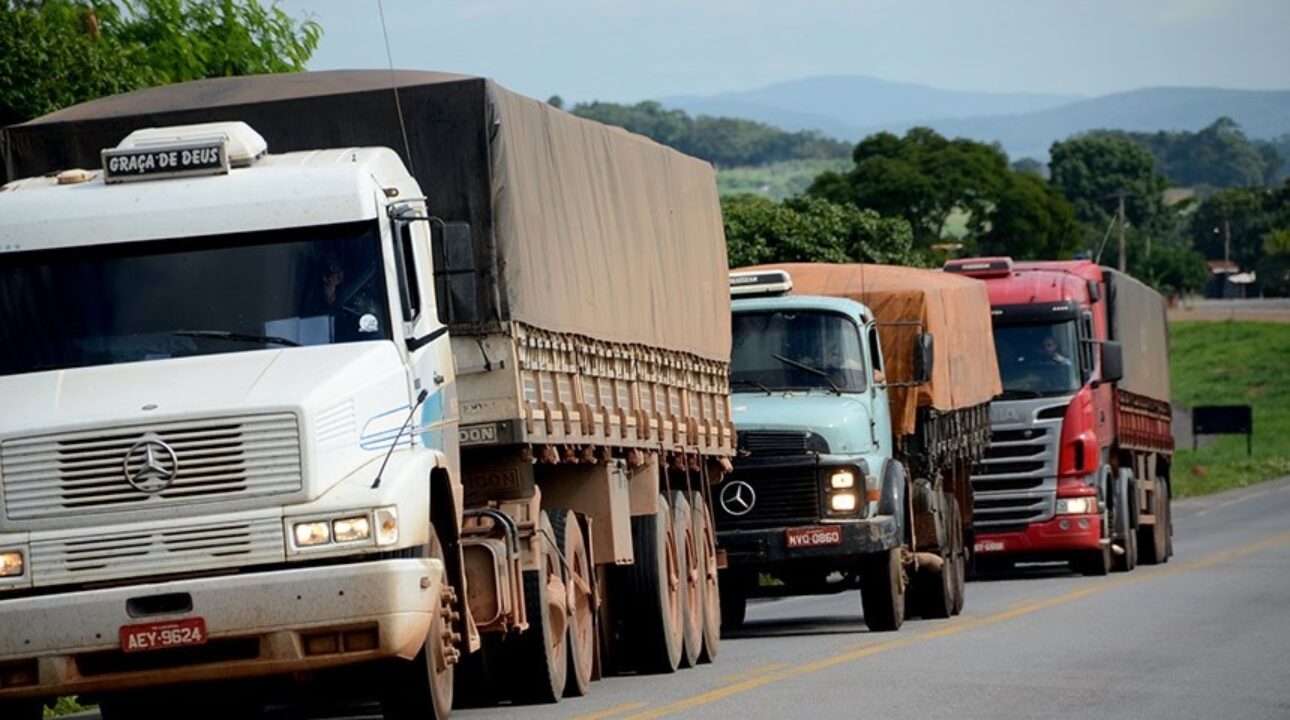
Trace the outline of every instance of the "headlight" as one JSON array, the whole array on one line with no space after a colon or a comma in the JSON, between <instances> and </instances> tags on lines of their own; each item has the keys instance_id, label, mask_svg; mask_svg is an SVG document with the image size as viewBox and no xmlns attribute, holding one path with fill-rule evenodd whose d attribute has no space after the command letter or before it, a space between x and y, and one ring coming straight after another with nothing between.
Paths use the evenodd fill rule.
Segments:
<instances>
[{"instance_id":1,"label":"headlight","mask_svg":"<svg viewBox=\"0 0 1290 720\"><path fill-rule=\"evenodd\" d=\"M366 540L371 537L371 524L368 516L360 516L333 520L332 525L332 535L335 543L345 543Z\"/></svg>"},{"instance_id":2,"label":"headlight","mask_svg":"<svg viewBox=\"0 0 1290 720\"><path fill-rule=\"evenodd\" d=\"M1056 506L1056 513L1073 515L1084 514L1093 514L1098 512L1097 501L1095 497L1089 496L1087 497L1063 498L1058 498Z\"/></svg>"},{"instance_id":3,"label":"headlight","mask_svg":"<svg viewBox=\"0 0 1290 720\"><path fill-rule=\"evenodd\" d=\"M25 566L23 553L20 551L5 551L0 553L0 577L18 577L23 575Z\"/></svg>"},{"instance_id":4,"label":"headlight","mask_svg":"<svg viewBox=\"0 0 1290 720\"><path fill-rule=\"evenodd\" d=\"M830 486L834 489L845 489L854 487L856 482L855 474L848 470L840 470L832 473L830 477Z\"/></svg>"},{"instance_id":5,"label":"headlight","mask_svg":"<svg viewBox=\"0 0 1290 720\"><path fill-rule=\"evenodd\" d=\"M315 522L297 523L293 530L296 547L311 547L325 544L331 542L330 524L324 521Z\"/></svg>"},{"instance_id":6,"label":"headlight","mask_svg":"<svg viewBox=\"0 0 1290 720\"><path fill-rule=\"evenodd\" d=\"M855 511L858 502L855 492L839 492L830 495L830 507L833 512L851 512Z\"/></svg>"}]
</instances>

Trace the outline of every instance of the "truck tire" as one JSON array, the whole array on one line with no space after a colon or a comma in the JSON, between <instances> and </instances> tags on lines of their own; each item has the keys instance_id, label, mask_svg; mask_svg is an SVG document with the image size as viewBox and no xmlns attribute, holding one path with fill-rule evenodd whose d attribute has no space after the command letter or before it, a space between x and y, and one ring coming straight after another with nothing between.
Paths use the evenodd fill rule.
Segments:
<instances>
[{"instance_id":1,"label":"truck tire","mask_svg":"<svg viewBox=\"0 0 1290 720\"><path fill-rule=\"evenodd\" d=\"M42 720L44 705L42 701L36 700L24 700L22 701L11 701L4 703L0 703L0 717L9 720Z\"/></svg>"},{"instance_id":2,"label":"truck tire","mask_svg":"<svg viewBox=\"0 0 1290 720\"><path fill-rule=\"evenodd\" d=\"M885 632L898 630L903 623L905 606L905 575L901 557L901 547L895 547L885 551L866 555L861 557L861 597L864 620L870 631Z\"/></svg>"},{"instance_id":3,"label":"truck tire","mask_svg":"<svg viewBox=\"0 0 1290 720\"><path fill-rule=\"evenodd\" d=\"M693 522L692 526L699 562L699 584L701 600L703 629L702 634L702 648L698 660L700 664L712 663L718 655L720 639L721 619L721 606L717 557L711 519L706 502L701 491L694 491L691 497Z\"/></svg>"},{"instance_id":4,"label":"truck tire","mask_svg":"<svg viewBox=\"0 0 1290 720\"><path fill-rule=\"evenodd\" d=\"M720 596L721 632L726 633L740 628L745 624L747 605L747 589L732 576L727 576L726 580L720 583L722 590Z\"/></svg>"},{"instance_id":5,"label":"truck tire","mask_svg":"<svg viewBox=\"0 0 1290 720\"><path fill-rule=\"evenodd\" d=\"M927 619L946 619L953 615L955 586L954 571L955 553L953 519L950 509L951 496L943 493L940 517L944 526L939 534L945 539L939 553L942 560L941 570L920 569L911 580L909 591L906 598L908 615L917 615Z\"/></svg>"},{"instance_id":6,"label":"truck tire","mask_svg":"<svg viewBox=\"0 0 1290 720\"><path fill-rule=\"evenodd\" d=\"M1140 526L1137 533L1140 560L1145 564L1152 565L1164 563L1168 559L1169 531L1167 484L1158 478L1157 490L1153 495L1152 504L1153 524Z\"/></svg>"},{"instance_id":7,"label":"truck tire","mask_svg":"<svg viewBox=\"0 0 1290 720\"><path fill-rule=\"evenodd\" d=\"M567 676L564 697L580 697L587 694L591 680L597 639L591 592L592 577L585 537L573 511L562 509L549 509L548 514L551 519L553 535L563 557L567 577L566 588L566 606L568 610L567 637L566 641L568 661Z\"/></svg>"},{"instance_id":8,"label":"truck tire","mask_svg":"<svg viewBox=\"0 0 1290 720\"><path fill-rule=\"evenodd\" d=\"M632 518L632 531L635 560L632 569L630 593L635 611L631 615L633 665L640 671L651 673L673 673L678 668L684 644L681 609L680 579L672 534L672 507L665 496L660 496L656 514Z\"/></svg>"},{"instance_id":9,"label":"truck tire","mask_svg":"<svg viewBox=\"0 0 1290 720\"><path fill-rule=\"evenodd\" d=\"M1129 572L1136 568L1138 558L1137 533L1133 526L1135 512L1132 496L1135 492L1132 471L1122 468L1115 488L1116 496L1114 524L1115 532L1114 541L1118 541L1123 553L1113 556L1113 570L1117 572Z\"/></svg>"},{"instance_id":10,"label":"truck tire","mask_svg":"<svg viewBox=\"0 0 1290 720\"><path fill-rule=\"evenodd\" d=\"M683 649L679 667L687 668L696 666L702 647L703 631L703 617L701 591L699 585L699 565L693 534L693 512L686 492L675 490L672 494L672 535L676 554L680 585Z\"/></svg>"},{"instance_id":11,"label":"truck tire","mask_svg":"<svg viewBox=\"0 0 1290 720\"><path fill-rule=\"evenodd\" d=\"M539 569L523 572L525 606L529 627L517 637L509 638L501 645L507 669L507 681L514 686L513 700L527 704L547 704L559 702L563 695L567 680L568 658L565 576L561 560L552 543L554 536L552 523L547 512L542 510L539 528L541 555L538 560Z\"/></svg>"},{"instance_id":12,"label":"truck tire","mask_svg":"<svg viewBox=\"0 0 1290 720\"><path fill-rule=\"evenodd\" d=\"M384 675L385 683L382 689L381 705L383 717L387 720L446 720L453 706L456 658L451 656L453 642L452 615L457 596L445 577L439 592L438 605L422 648L412 661L393 660ZM444 561L444 552L435 527L431 524L426 557ZM224 717L237 717L231 714Z\"/></svg>"}]
</instances>

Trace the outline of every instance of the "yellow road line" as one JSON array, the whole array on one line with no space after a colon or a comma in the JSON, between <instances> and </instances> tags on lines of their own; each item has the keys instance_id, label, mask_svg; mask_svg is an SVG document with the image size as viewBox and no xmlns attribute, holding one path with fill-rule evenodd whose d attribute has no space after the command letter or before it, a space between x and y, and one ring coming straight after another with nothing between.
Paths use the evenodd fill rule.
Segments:
<instances>
[{"instance_id":1,"label":"yellow road line","mask_svg":"<svg viewBox=\"0 0 1290 720\"><path fill-rule=\"evenodd\" d=\"M593 713L580 715L570 719L572 720L604 720L619 714L646 707L648 704L641 702L635 702L622 705L616 707Z\"/></svg>"},{"instance_id":2,"label":"yellow road line","mask_svg":"<svg viewBox=\"0 0 1290 720\"><path fill-rule=\"evenodd\" d=\"M935 629L861 647L857 649L778 672L773 672L687 698L650 710L624 717L617 720L654 720L695 707L713 703L728 697L806 674L817 672L884 652L960 633L975 628L999 623L1037 612L1114 588L1145 581L1150 579L1206 569L1275 547L1290 544L1290 532L1284 532L1254 543L1215 553L1193 561L1141 569L1134 573L1042 600L1032 602L979 619L960 616ZM573 720L592 720L588 715Z\"/></svg>"},{"instance_id":3,"label":"yellow road line","mask_svg":"<svg viewBox=\"0 0 1290 720\"><path fill-rule=\"evenodd\" d=\"M725 676L719 679L730 682L745 679L785 668L788 665L781 663L774 663L752 668L746 671Z\"/></svg>"}]
</instances>

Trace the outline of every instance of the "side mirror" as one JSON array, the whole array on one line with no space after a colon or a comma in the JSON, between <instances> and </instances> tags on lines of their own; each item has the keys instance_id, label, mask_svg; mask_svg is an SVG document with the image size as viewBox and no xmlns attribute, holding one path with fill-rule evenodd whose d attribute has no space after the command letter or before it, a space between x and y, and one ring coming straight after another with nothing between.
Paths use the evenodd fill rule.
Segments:
<instances>
[{"instance_id":1,"label":"side mirror","mask_svg":"<svg viewBox=\"0 0 1290 720\"><path fill-rule=\"evenodd\" d=\"M1119 342L1107 341L1100 344L1101 350L1101 381L1106 382L1116 382L1122 379L1124 375L1122 346Z\"/></svg>"},{"instance_id":2,"label":"side mirror","mask_svg":"<svg viewBox=\"0 0 1290 720\"><path fill-rule=\"evenodd\" d=\"M913 360L913 381L920 384L931 382L934 364L934 342L933 335L929 333L919 333L914 337Z\"/></svg>"},{"instance_id":3,"label":"side mirror","mask_svg":"<svg viewBox=\"0 0 1290 720\"><path fill-rule=\"evenodd\" d=\"M440 321L446 325L477 322L479 318L479 312L472 229L468 223L458 222L431 222L432 240L435 263L434 273L436 300Z\"/></svg>"}]
</instances>

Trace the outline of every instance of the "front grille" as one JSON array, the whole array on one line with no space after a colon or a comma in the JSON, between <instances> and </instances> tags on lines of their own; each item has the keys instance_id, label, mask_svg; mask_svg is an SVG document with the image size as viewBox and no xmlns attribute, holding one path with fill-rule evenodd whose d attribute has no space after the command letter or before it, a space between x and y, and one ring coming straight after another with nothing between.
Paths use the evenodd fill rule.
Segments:
<instances>
[{"instance_id":1,"label":"front grille","mask_svg":"<svg viewBox=\"0 0 1290 720\"><path fill-rule=\"evenodd\" d=\"M0 466L6 515L13 520L75 516L87 511L149 509L197 498L236 496L240 498L295 492L302 488L302 467L298 423L291 413L170 422L119 428L109 428L9 440L0 445ZM124 465L129 450L144 437L159 439L175 451L177 471L170 486L154 495L135 488L126 479Z\"/></svg>"},{"instance_id":2,"label":"front grille","mask_svg":"<svg viewBox=\"0 0 1290 720\"><path fill-rule=\"evenodd\" d=\"M741 469L732 474L714 493L717 501L714 513L717 530L784 527L804 523L818 522L820 515L820 483L815 466L784 468L770 468L750 470ZM721 501L723 491L728 483L742 481L751 486L755 495L754 507L747 514L736 516L727 512Z\"/></svg>"},{"instance_id":3,"label":"front grille","mask_svg":"<svg viewBox=\"0 0 1290 720\"><path fill-rule=\"evenodd\" d=\"M1016 497L979 498L974 499L974 512L978 518L987 517L992 530L997 530L999 526L1043 521L1053 516L1055 497L1047 494ZM978 522L978 526L983 524Z\"/></svg>"},{"instance_id":4,"label":"front grille","mask_svg":"<svg viewBox=\"0 0 1290 720\"><path fill-rule=\"evenodd\" d=\"M152 576L181 574L285 561L285 543L282 522L277 517L258 520L187 526L41 541L32 544L31 567L33 583L38 587L89 583Z\"/></svg>"},{"instance_id":5,"label":"front grille","mask_svg":"<svg viewBox=\"0 0 1290 720\"><path fill-rule=\"evenodd\" d=\"M737 432L738 448L742 454L757 456L772 456L795 455L810 453L829 453L828 443L818 434L806 431L751 430Z\"/></svg>"},{"instance_id":6,"label":"front grille","mask_svg":"<svg viewBox=\"0 0 1290 720\"><path fill-rule=\"evenodd\" d=\"M991 445L975 468L972 480L974 499L974 526L985 531L1001 531L1006 527L1046 521L1054 516L1058 456L1062 417L1067 401L1055 405L1051 399L1032 401L1009 402L1010 415L1018 420L1005 424L996 425L991 434Z\"/></svg>"}]
</instances>

